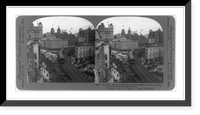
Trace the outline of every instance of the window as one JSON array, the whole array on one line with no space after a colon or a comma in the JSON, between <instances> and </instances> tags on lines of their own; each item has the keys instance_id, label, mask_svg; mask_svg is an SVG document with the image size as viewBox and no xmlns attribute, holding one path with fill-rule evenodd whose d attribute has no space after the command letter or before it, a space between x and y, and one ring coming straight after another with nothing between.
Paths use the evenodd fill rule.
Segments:
<instances>
[{"instance_id":1,"label":"window","mask_svg":"<svg viewBox=\"0 0 200 115\"><path fill-rule=\"evenodd\" d=\"M105 53L104 57L105 55L105 60L107 60L107 55Z\"/></svg>"},{"instance_id":2,"label":"window","mask_svg":"<svg viewBox=\"0 0 200 115\"><path fill-rule=\"evenodd\" d=\"M36 53L35 55L35 59L37 59Z\"/></svg>"}]
</instances>

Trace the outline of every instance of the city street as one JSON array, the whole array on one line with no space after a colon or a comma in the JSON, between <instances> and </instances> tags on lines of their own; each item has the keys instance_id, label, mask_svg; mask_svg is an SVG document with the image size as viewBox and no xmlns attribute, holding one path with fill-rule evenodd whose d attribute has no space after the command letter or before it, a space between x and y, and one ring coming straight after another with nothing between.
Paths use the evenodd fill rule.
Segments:
<instances>
[{"instance_id":1,"label":"city street","mask_svg":"<svg viewBox=\"0 0 200 115\"><path fill-rule=\"evenodd\" d=\"M129 63L127 59L126 58L128 53L126 54L121 54L124 52L117 51L119 52L113 51L111 58L111 63L114 63L116 67L116 70L119 72L120 76L120 82L129 83L129 82L134 83L160 83L163 81L157 77L155 77L155 74L161 76L163 75L159 73L152 74L149 70L144 67L139 60L143 57L144 53L144 50L142 49L139 50L135 50L134 54L133 54L135 58L135 63L133 64Z\"/></svg>"},{"instance_id":2,"label":"city street","mask_svg":"<svg viewBox=\"0 0 200 115\"><path fill-rule=\"evenodd\" d=\"M143 50L136 50L134 54L135 60L135 64L130 66L138 73L139 74L141 75L139 75L142 80L146 83L146 82L151 83L161 83L161 80L158 79L150 73L148 69L147 69L141 64L139 60L141 59L138 57L138 54Z\"/></svg>"},{"instance_id":3,"label":"city street","mask_svg":"<svg viewBox=\"0 0 200 115\"><path fill-rule=\"evenodd\" d=\"M72 48L66 48L63 53L63 54L65 58L65 62L64 64L60 64L64 71L71 77L73 83L74 82L93 82L93 78L89 77L88 78L85 74L81 73L79 69L74 66L71 62L71 57L73 56L72 54L69 58L68 55L68 53L72 51L74 49Z\"/></svg>"}]
</instances>

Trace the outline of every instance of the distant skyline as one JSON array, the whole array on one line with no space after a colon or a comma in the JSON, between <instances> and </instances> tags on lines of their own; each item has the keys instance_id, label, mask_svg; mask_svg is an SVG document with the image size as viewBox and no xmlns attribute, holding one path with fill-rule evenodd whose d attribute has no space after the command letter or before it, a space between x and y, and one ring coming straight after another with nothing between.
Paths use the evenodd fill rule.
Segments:
<instances>
[{"instance_id":1,"label":"distant skyline","mask_svg":"<svg viewBox=\"0 0 200 115\"><path fill-rule=\"evenodd\" d=\"M53 27L56 33L58 27L58 25L63 32L63 30L66 31L68 33L72 32L71 33L73 34L78 33L80 28L85 29L89 28L94 29L94 27L92 23L87 20L83 18L77 17L46 17L38 19L33 22L34 26L38 25L36 24L40 22L41 22L43 26L43 34L49 32L50 32L51 28Z\"/></svg>"},{"instance_id":2,"label":"distant skyline","mask_svg":"<svg viewBox=\"0 0 200 115\"><path fill-rule=\"evenodd\" d=\"M144 17L111 17L113 18L108 18L102 21L98 24L96 28L102 23L104 23L105 27L108 27L108 24L112 23L114 27L114 35L122 32L121 31L123 28L127 34L128 32L129 26L132 32L132 33L137 32L137 34L147 35L149 32L149 30L153 30L154 31L159 29L159 27L162 31L162 28L160 24L156 21L152 19ZM43 25L43 33L50 32L51 28L53 27L56 33L58 26L59 26L62 31L66 31L68 33L72 32L71 33L73 34L78 33L78 32L80 28L85 29L87 29L89 26L91 29L95 29L94 28L93 24L89 21L83 18L77 17L64 17L59 16L55 17L46 17L38 19L33 22L34 26L36 26L40 21Z\"/></svg>"},{"instance_id":3,"label":"distant skyline","mask_svg":"<svg viewBox=\"0 0 200 115\"><path fill-rule=\"evenodd\" d=\"M160 24L156 21L152 19L143 17L111 17L113 18L109 18L102 21L98 24L96 28L98 28L98 26L102 23L104 23L105 27L108 27L108 24L112 23L114 27L114 35L122 32L120 31L124 28L126 35L128 32L129 26L133 34L135 32L140 35L140 34L145 35L149 34L149 31L152 30L154 31L159 29L159 27L162 31L162 28Z\"/></svg>"}]
</instances>

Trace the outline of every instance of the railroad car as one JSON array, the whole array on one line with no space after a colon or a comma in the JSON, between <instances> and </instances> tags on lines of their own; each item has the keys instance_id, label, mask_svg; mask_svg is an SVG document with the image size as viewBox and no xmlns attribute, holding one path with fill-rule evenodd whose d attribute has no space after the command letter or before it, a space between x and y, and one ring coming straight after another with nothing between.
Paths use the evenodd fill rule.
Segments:
<instances>
[{"instance_id":1,"label":"railroad car","mask_svg":"<svg viewBox=\"0 0 200 115\"><path fill-rule=\"evenodd\" d=\"M128 57L129 63L134 64L135 63L134 50L134 49L130 51Z\"/></svg>"},{"instance_id":2,"label":"railroad car","mask_svg":"<svg viewBox=\"0 0 200 115\"><path fill-rule=\"evenodd\" d=\"M63 55L63 50L60 50L57 55L58 59L58 62L62 64L66 63L65 62L65 57Z\"/></svg>"}]
</instances>

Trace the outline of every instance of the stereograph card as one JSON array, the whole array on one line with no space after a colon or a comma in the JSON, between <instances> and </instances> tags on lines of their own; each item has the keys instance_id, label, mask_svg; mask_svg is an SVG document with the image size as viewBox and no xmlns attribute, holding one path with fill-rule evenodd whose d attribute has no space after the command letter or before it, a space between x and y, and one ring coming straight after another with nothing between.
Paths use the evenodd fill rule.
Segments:
<instances>
[{"instance_id":1,"label":"stereograph card","mask_svg":"<svg viewBox=\"0 0 200 115\"><path fill-rule=\"evenodd\" d=\"M165 16L159 15L153 16L143 15L139 16L131 15L111 15L101 16L97 15L79 16L60 15L38 16L34 15L32 16L18 16L16 19L16 56L17 64L16 87L20 90L110 90L172 90L175 86L175 20L176 20L174 16Z\"/></svg>"}]
</instances>

